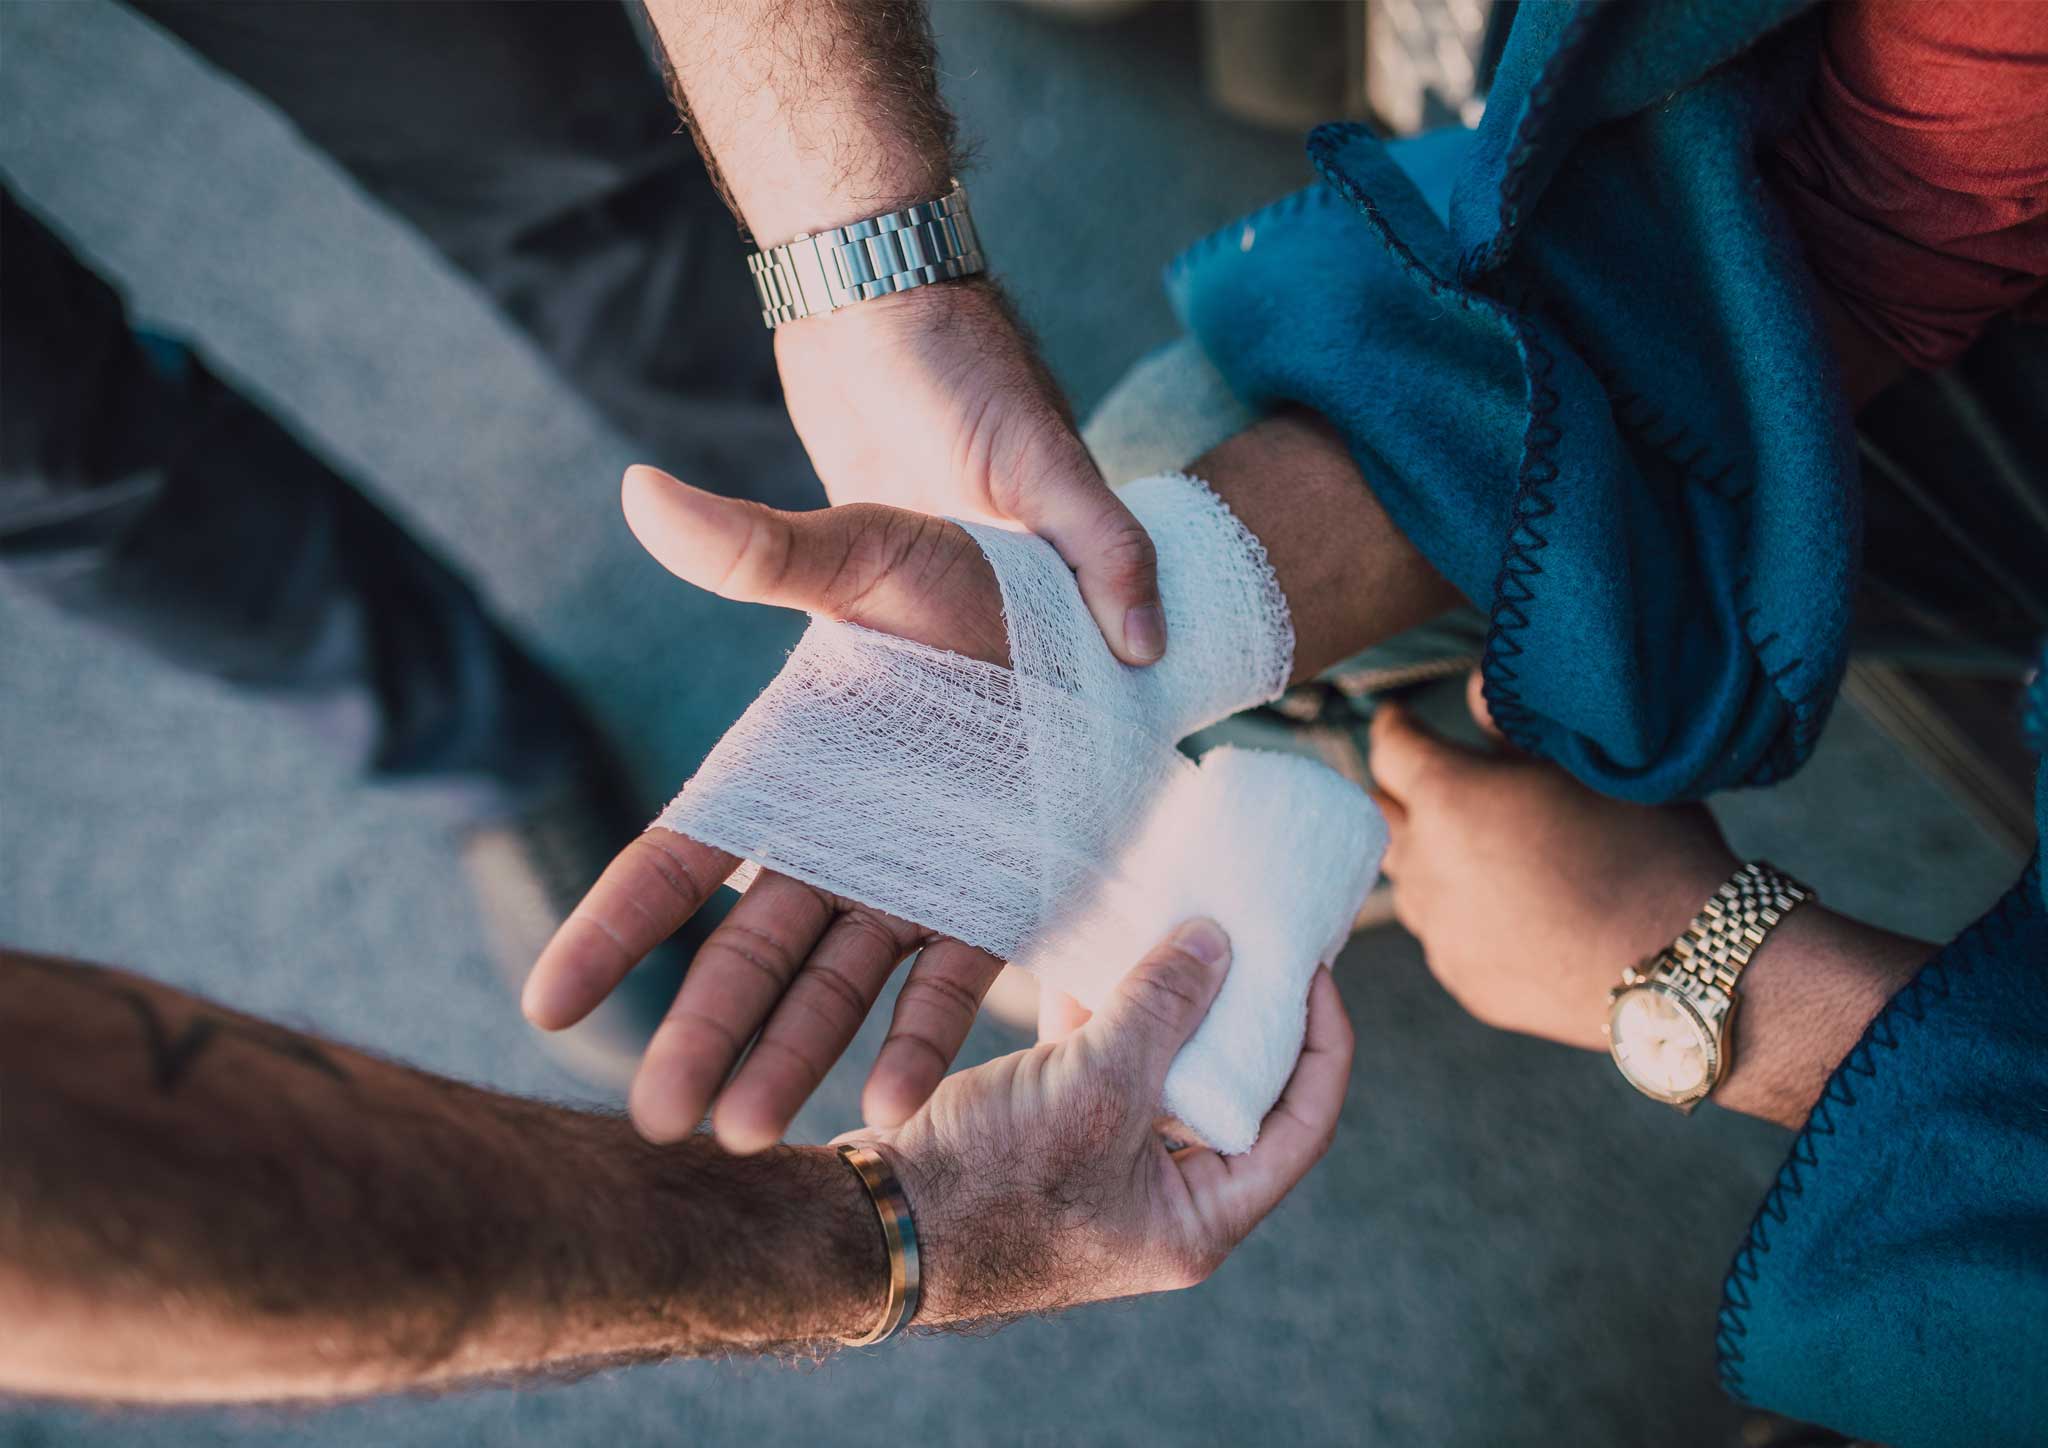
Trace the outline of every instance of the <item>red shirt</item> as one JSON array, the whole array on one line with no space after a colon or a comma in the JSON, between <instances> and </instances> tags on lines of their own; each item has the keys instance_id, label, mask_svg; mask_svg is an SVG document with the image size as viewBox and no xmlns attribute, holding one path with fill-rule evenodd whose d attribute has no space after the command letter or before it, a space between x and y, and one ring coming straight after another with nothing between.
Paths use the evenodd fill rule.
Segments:
<instances>
[{"instance_id":1,"label":"red shirt","mask_svg":"<svg viewBox=\"0 0 2048 1448\"><path fill-rule=\"evenodd\" d=\"M1770 171L1774 187L1792 215L1816 272L1861 324L1916 367L1939 368L1962 353L1990 321L2010 311L2041 312L2048 282L2048 2L2023 0L1836 0L1827 13L1821 67L1805 117L1777 146Z\"/></svg>"}]
</instances>

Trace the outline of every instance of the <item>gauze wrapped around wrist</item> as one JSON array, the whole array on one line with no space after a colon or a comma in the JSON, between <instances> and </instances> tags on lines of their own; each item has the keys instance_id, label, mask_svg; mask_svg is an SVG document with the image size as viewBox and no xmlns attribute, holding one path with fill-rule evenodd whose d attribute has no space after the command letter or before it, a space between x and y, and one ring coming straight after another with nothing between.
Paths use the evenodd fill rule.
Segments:
<instances>
[{"instance_id":1,"label":"gauze wrapped around wrist","mask_svg":"<svg viewBox=\"0 0 2048 1448\"><path fill-rule=\"evenodd\" d=\"M1165 474L1125 484L1119 494L1153 539L1170 644L1166 658L1145 669L1126 668L1111 655L1064 564L1048 544L1034 535L977 524L964 524L994 568L1001 588L1014 672L1052 685L1158 738L1174 742L1245 708L1277 698L1287 687L1295 651L1291 616L1263 546L1202 481L1183 475Z\"/></svg>"},{"instance_id":2,"label":"gauze wrapped around wrist","mask_svg":"<svg viewBox=\"0 0 2048 1448\"><path fill-rule=\"evenodd\" d=\"M714 750L656 824L991 951L1097 1006L1144 951L1189 915L1213 914L1233 938L1233 964L1222 995L1169 1077L1166 1108L1219 1150L1248 1149L1298 1054L1308 982L1317 962L1334 953L1376 873L1385 827L1364 793L1325 767L1293 757L1220 749L1195 766L1174 747L1185 734L1283 690L1294 647L1285 601L1258 542L1202 483L1176 474L1130 484L1123 494L1156 543L1169 630L1168 658L1146 670L1127 669L1110 655L1065 565L1040 538L970 525L1001 586L1013 666L1006 669L830 620L815 619L781 673Z\"/></svg>"}]
</instances>

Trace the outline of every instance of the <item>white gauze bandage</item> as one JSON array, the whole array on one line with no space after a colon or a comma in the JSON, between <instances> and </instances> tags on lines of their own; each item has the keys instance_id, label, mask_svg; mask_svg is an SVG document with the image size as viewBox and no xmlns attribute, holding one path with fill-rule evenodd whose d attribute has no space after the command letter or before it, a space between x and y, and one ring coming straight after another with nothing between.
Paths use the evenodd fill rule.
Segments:
<instances>
[{"instance_id":1,"label":"white gauze bandage","mask_svg":"<svg viewBox=\"0 0 2048 1448\"><path fill-rule=\"evenodd\" d=\"M785 665L655 824L990 951L1098 1008L1128 969L1179 922L1199 914L1216 918L1232 939L1233 963L1216 1004L1168 1073L1164 1107L1207 1143L1227 1153L1249 1149L1299 1056L1312 971L1339 949L1373 879L1387 838L1383 818L1362 791L1330 769L1299 756L1222 748L1193 763L1174 746L1189 733L1283 691L1293 662L1292 621L1261 544L1201 481L1175 474L1135 481L1120 491L1156 545L1170 644L1167 659L1147 669L1127 668L1110 655L1067 567L1041 538L967 524L1000 581L1012 662L1009 669L816 617Z\"/></svg>"}]
</instances>

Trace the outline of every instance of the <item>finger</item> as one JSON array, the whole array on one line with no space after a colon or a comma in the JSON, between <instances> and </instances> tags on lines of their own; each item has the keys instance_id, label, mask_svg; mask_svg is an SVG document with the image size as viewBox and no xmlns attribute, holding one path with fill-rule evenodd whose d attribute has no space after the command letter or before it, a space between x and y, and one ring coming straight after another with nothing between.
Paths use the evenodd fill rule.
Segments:
<instances>
[{"instance_id":1,"label":"finger","mask_svg":"<svg viewBox=\"0 0 2048 1448\"><path fill-rule=\"evenodd\" d=\"M1110 1000L1076 1036L1092 1036L1112 1061L1122 1052L1150 1093L1146 1106L1156 1103L1172 1059L1202 1021L1227 972L1231 955L1229 939L1214 921L1198 918L1183 924L1124 976Z\"/></svg>"},{"instance_id":2,"label":"finger","mask_svg":"<svg viewBox=\"0 0 2048 1448\"><path fill-rule=\"evenodd\" d=\"M942 519L875 504L853 504L805 512L786 512L696 489L650 466L629 467L622 488L622 506L635 536L662 565L686 581L727 598L813 612L1004 665L1009 662L999 591L991 566L965 529Z\"/></svg>"},{"instance_id":3,"label":"finger","mask_svg":"<svg viewBox=\"0 0 2048 1448\"><path fill-rule=\"evenodd\" d=\"M1494 744L1500 752L1516 757L1524 757L1519 747L1509 740L1496 722L1484 693L1484 676L1475 668L1468 677L1466 695L1468 709L1477 726Z\"/></svg>"},{"instance_id":4,"label":"finger","mask_svg":"<svg viewBox=\"0 0 2048 1448\"><path fill-rule=\"evenodd\" d=\"M1377 707L1370 726L1367 762L1375 788L1405 808L1414 808L1419 792L1426 792L1431 781L1479 758L1473 752L1434 736L1400 703L1385 701Z\"/></svg>"},{"instance_id":5,"label":"finger","mask_svg":"<svg viewBox=\"0 0 2048 1448\"><path fill-rule=\"evenodd\" d=\"M787 877L764 872L700 947L670 1010L652 1038L629 1095L629 1112L644 1137L657 1142L677 1140L693 1131L750 1040L784 993L830 921L830 905L816 890Z\"/></svg>"},{"instance_id":6,"label":"finger","mask_svg":"<svg viewBox=\"0 0 2048 1448\"><path fill-rule=\"evenodd\" d=\"M1164 656L1168 641L1158 585L1155 548L1149 535L1121 499L1109 488L1076 438L1068 467L1004 492L1002 500L1011 516L1049 541L1075 573L1080 592L1112 652L1126 664L1147 665Z\"/></svg>"},{"instance_id":7,"label":"finger","mask_svg":"<svg viewBox=\"0 0 2048 1448\"><path fill-rule=\"evenodd\" d=\"M1379 865L1379 873L1388 880L1397 880L1399 875L1398 858L1407 837L1409 814L1407 807L1380 788L1374 787L1367 792L1384 817L1388 832L1388 842L1382 853Z\"/></svg>"},{"instance_id":8,"label":"finger","mask_svg":"<svg viewBox=\"0 0 2048 1448\"><path fill-rule=\"evenodd\" d=\"M731 599L808 609L827 592L844 563L843 550L835 551L813 520L832 517L834 509L808 514L780 511L752 501L725 497L690 486L657 469L639 464L625 471L621 502L628 523L640 543L668 570L692 584Z\"/></svg>"},{"instance_id":9,"label":"finger","mask_svg":"<svg viewBox=\"0 0 2048 1448\"><path fill-rule=\"evenodd\" d=\"M1053 1044L1062 1040L1089 1020L1091 1013L1072 996L1041 981L1039 998L1038 1027L1040 1044Z\"/></svg>"},{"instance_id":10,"label":"finger","mask_svg":"<svg viewBox=\"0 0 2048 1448\"><path fill-rule=\"evenodd\" d=\"M616 857L544 948L522 991L522 1010L531 1022L544 1030L559 1030L574 1024L594 1009L641 959L694 915L738 864L737 858L664 828L647 829Z\"/></svg>"},{"instance_id":11,"label":"finger","mask_svg":"<svg viewBox=\"0 0 2048 1448\"><path fill-rule=\"evenodd\" d=\"M1386 818L1390 831L1397 833L1408 824L1408 811L1405 805L1380 787L1368 788L1368 795Z\"/></svg>"},{"instance_id":12,"label":"finger","mask_svg":"<svg viewBox=\"0 0 2048 1448\"><path fill-rule=\"evenodd\" d=\"M719 1094L712 1111L712 1129L721 1146L736 1154L750 1154L780 1141L792 1119L854 1037L891 973L910 948L909 931L895 922L869 912L851 911L834 918L774 1010L738 1071Z\"/></svg>"},{"instance_id":13,"label":"finger","mask_svg":"<svg viewBox=\"0 0 2048 1448\"><path fill-rule=\"evenodd\" d=\"M890 1026L863 1091L863 1118L875 1127L900 1125L918 1110L940 1083L973 1025L982 999L1002 969L1002 962L986 952L957 941L941 939L922 949L898 996Z\"/></svg>"},{"instance_id":14,"label":"finger","mask_svg":"<svg viewBox=\"0 0 2048 1448\"><path fill-rule=\"evenodd\" d=\"M1355 1043L1353 1029L1330 970L1321 966L1311 982L1304 1048L1287 1086L1263 1122L1257 1142L1248 1154L1222 1160L1223 1169L1189 1179L1200 1205L1229 1223L1237 1234L1245 1233L1273 1208L1326 1152L1335 1134L1347 1090Z\"/></svg>"}]
</instances>

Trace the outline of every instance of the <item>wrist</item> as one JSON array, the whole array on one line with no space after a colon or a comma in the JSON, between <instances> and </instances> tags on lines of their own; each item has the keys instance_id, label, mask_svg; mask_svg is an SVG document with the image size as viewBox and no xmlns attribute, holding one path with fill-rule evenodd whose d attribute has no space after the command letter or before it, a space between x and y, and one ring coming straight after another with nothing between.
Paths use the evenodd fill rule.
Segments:
<instances>
[{"instance_id":1,"label":"wrist","mask_svg":"<svg viewBox=\"0 0 2048 1448\"><path fill-rule=\"evenodd\" d=\"M735 199L750 233L761 246L771 246L935 200L953 188L950 159L926 154L884 132L869 132L852 143L862 159L859 175L843 177L837 169L837 155L825 158L830 167L817 167L782 155L774 166L753 168L734 179Z\"/></svg>"},{"instance_id":2,"label":"wrist","mask_svg":"<svg viewBox=\"0 0 2048 1448\"><path fill-rule=\"evenodd\" d=\"M780 1147L753 1157L728 1157L706 1137L692 1137L681 1147L645 1147L640 1151L639 1214L621 1233L642 1260L612 1280L613 1315L630 1334L650 1297L663 1305L659 1319L685 1341L743 1348L834 1342L862 1335L879 1319L887 1297L889 1267L872 1202L856 1174L829 1148ZM638 1344L613 1342L605 1350Z\"/></svg>"},{"instance_id":3,"label":"wrist","mask_svg":"<svg viewBox=\"0 0 2048 1448\"><path fill-rule=\"evenodd\" d=\"M985 272L874 297L779 326L772 338L780 364L808 354L860 348L867 357L917 340L937 330L959 327L984 331L989 325L1012 325L1007 302L993 279Z\"/></svg>"},{"instance_id":4,"label":"wrist","mask_svg":"<svg viewBox=\"0 0 2048 1448\"><path fill-rule=\"evenodd\" d=\"M1704 840L1672 851L1652 869L1646 869L1622 881L1610 899L1589 902L1588 917L1592 922L1576 1002L1570 1016L1577 1025L1566 1043L1582 1049L1606 1053L1611 1047L1605 1028L1613 991L1627 971L1638 969L1672 947L1721 884L1739 868L1741 861L1730 851Z\"/></svg>"},{"instance_id":5,"label":"wrist","mask_svg":"<svg viewBox=\"0 0 2048 1448\"><path fill-rule=\"evenodd\" d=\"M872 1196L855 1171L831 1147L803 1154L817 1181L820 1212L813 1265L820 1287L810 1310L814 1317L806 1336L844 1341L860 1337L875 1327L890 1297L891 1261Z\"/></svg>"},{"instance_id":6,"label":"wrist","mask_svg":"<svg viewBox=\"0 0 2048 1448\"><path fill-rule=\"evenodd\" d=\"M1190 464L1189 471L1205 480L1263 545L1288 605L1296 637L1293 680L1302 682L1364 649L1436 617L1460 603L1462 598L1397 527L1378 501L1339 432L1308 411L1291 410L1266 419L1226 440Z\"/></svg>"},{"instance_id":7,"label":"wrist","mask_svg":"<svg viewBox=\"0 0 2048 1448\"><path fill-rule=\"evenodd\" d=\"M1738 983L1739 1001L1732 1023L1732 1057L1729 1072L1711 1096L1717 1105L1796 1129L1803 1124L1829 1078L1876 1015L1934 950L1928 943L1881 931L1810 903L1790 913L1756 953Z\"/></svg>"},{"instance_id":8,"label":"wrist","mask_svg":"<svg viewBox=\"0 0 2048 1448\"><path fill-rule=\"evenodd\" d=\"M1060 1291L1055 1244L1061 1207L1039 1195L1033 1183L1018 1180L1010 1158L984 1150L959 1153L921 1132L914 1141L900 1138L879 1148L895 1168L915 1219L921 1251L922 1301L915 1325L941 1329L993 1324L1028 1313L1054 1310L1080 1298Z\"/></svg>"},{"instance_id":9,"label":"wrist","mask_svg":"<svg viewBox=\"0 0 2048 1448\"><path fill-rule=\"evenodd\" d=\"M1720 887L1742 867L1742 859L1729 850L1720 846L1675 850L1654 869L1644 871L1628 884L1625 897L1611 913L1612 931L1603 953L1610 965L1609 987L1624 969L1636 967L1674 947L1692 921L1703 911Z\"/></svg>"},{"instance_id":10,"label":"wrist","mask_svg":"<svg viewBox=\"0 0 2048 1448\"><path fill-rule=\"evenodd\" d=\"M920 1299L917 1314L908 1326L939 1327L960 1321L969 1314L961 1312L962 1293L956 1278L959 1245L958 1214L951 1209L958 1203L965 1175L958 1162L928 1143L917 1146L868 1139L860 1143L881 1154L894 1171L909 1206L917 1237L920 1262Z\"/></svg>"}]
</instances>

